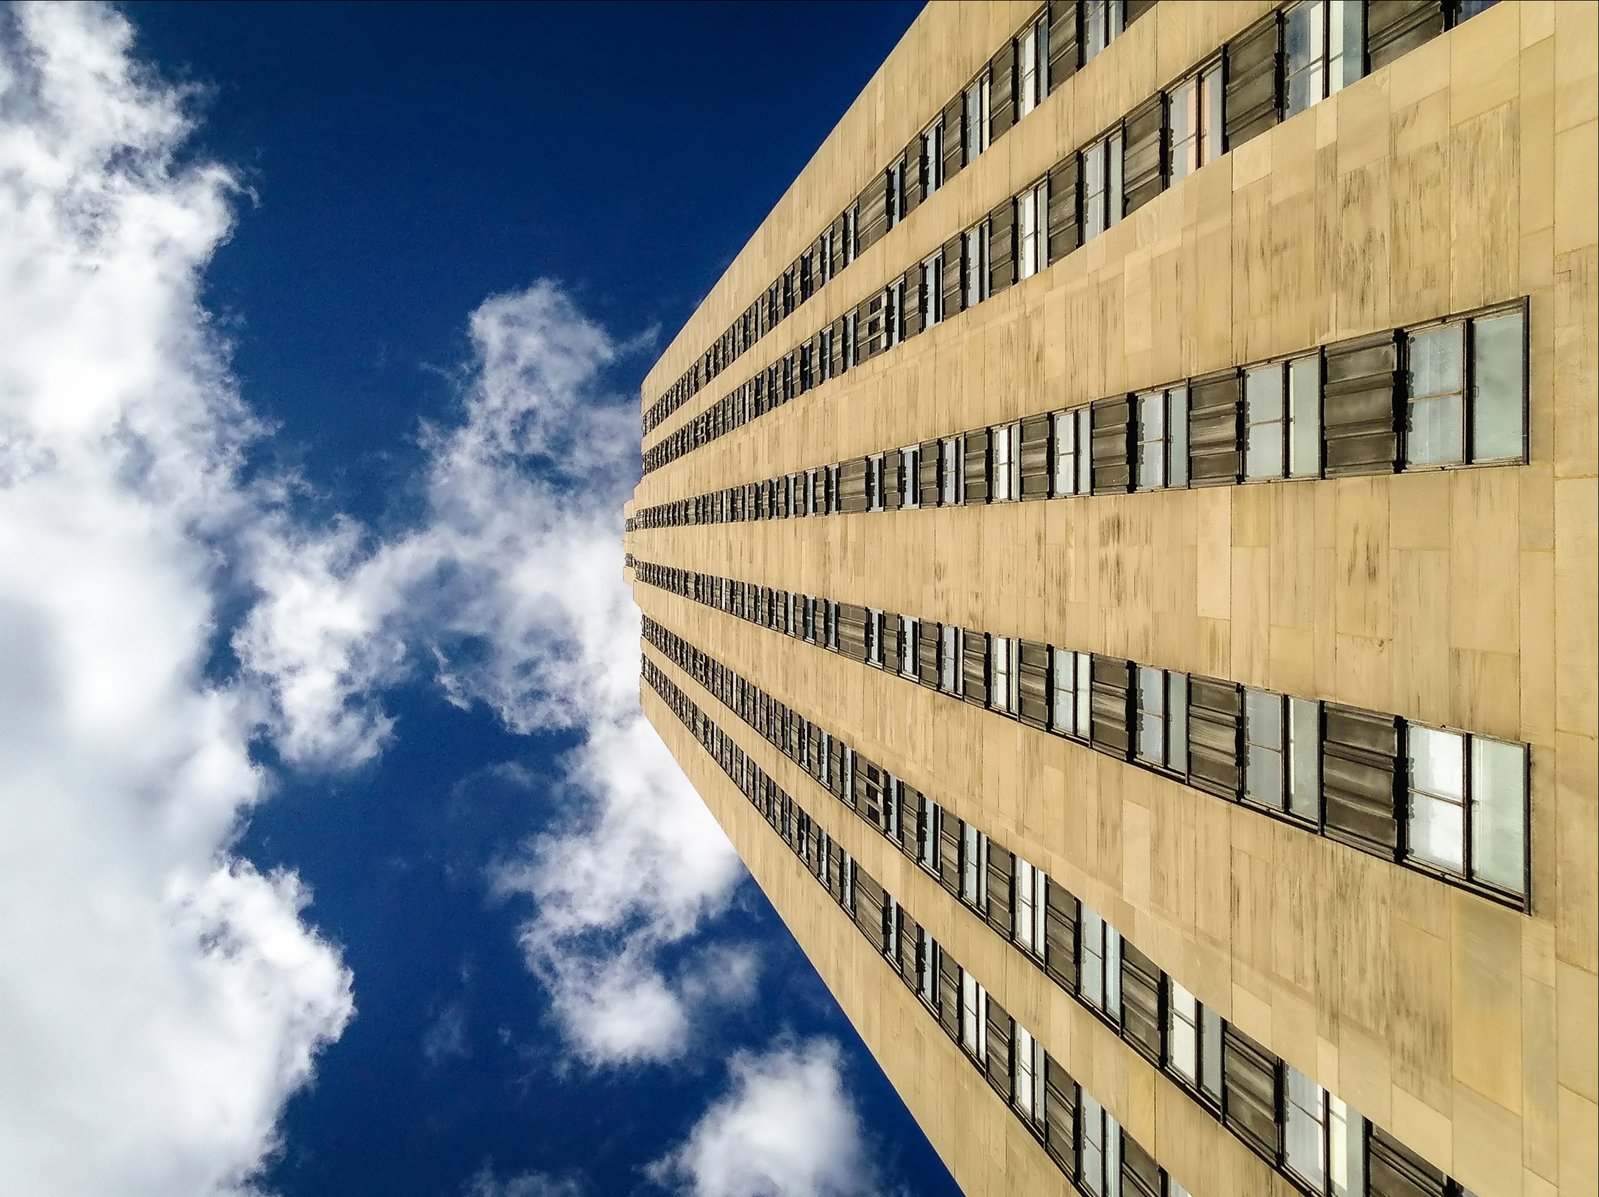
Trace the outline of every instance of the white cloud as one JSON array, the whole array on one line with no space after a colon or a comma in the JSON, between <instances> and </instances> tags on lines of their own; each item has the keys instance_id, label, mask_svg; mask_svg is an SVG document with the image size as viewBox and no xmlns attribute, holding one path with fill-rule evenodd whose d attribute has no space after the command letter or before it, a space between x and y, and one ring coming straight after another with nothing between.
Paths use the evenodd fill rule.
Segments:
<instances>
[{"instance_id":1,"label":"white cloud","mask_svg":"<svg viewBox=\"0 0 1599 1197\"><path fill-rule=\"evenodd\" d=\"M238 399L196 293L199 274L229 230L233 180L217 167L182 163L177 151L189 128L184 96L147 76L129 60L129 25L106 8L61 5L0 10L0 495L0 910L0 1190L57 1195L241 1192L273 1147L283 1102L309 1079L314 1055L351 1017L350 974L300 919L308 895L292 874L263 875L228 853L246 811L263 796L264 779L248 756L256 716L245 692L206 680L221 587L217 544L254 509L237 476L244 448L262 431Z\"/></svg>"},{"instance_id":2,"label":"white cloud","mask_svg":"<svg viewBox=\"0 0 1599 1197\"><path fill-rule=\"evenodd\" d=\"M709 1108L680 1147L649 1170L654 1181L698 1197L861 1197L882 1191L865 1147L860 1120L843 1090L837 1043L817 1038L799 1045L781 1045L762 1055L741 1054L732 1059L730 1090Z\"/></svg>"},{"instance_id":3,"label":"white cloud","mask_svg":"<svg viewBox=\"0 0 1599 1197\"><path fill-rule=\"evenodd\" d=\"M502 1178L496 1174L490 1165L486 1164L474 1176L463 1191L463 1197L583 1197L584 1189L578 1181L569 1177L552 1177L544 1173L526 1172Z\"/></svg>"},{"instance_id":4,"label":"white cloud","mask_svg":"<svg viewBox=\"0 0 1599 1197\"><path fill-rule=\"evenodd\" d=\"M270 523L255 533L252 570L265 595L234 640L242 662L275 696L274 728L279 749L302 766L343 767L371 759L394 731L381 702L386 689L427 668L456 703L486 702L515 733L572 728L582 736L538 799L571 787L585 798L575 822L535 842L496 871L496 891L536 902L521 938L530 969L549 987L558 1020L578 1054L593 1063L673 1058L687 1048L694 1023L683 1001L692 972L668 973L659 966L660 948L690 934L725 904L743 871L724 836L638 709L639 614L622 579L621 510L636 460L637 418L632 401L604 392L601 379L619 349L549 281L520 292L489 299L470 318L473 348L458 424L425 429L427 518L418 527L362 548L369 534L348 522L321 536Z\"/></svg>"}]
</instances>

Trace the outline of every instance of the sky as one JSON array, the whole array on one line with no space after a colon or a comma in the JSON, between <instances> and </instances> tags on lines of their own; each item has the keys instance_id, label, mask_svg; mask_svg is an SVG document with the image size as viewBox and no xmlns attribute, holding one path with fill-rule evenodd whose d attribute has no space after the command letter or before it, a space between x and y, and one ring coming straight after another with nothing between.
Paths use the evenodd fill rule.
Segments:
<instances>
[{"instance_id":1,"label":"sky","mask_svg":"<svg viewBox=\"0 0 1599 1197\"><path fill-rule=\"evenodd\" d=\"M638 387L644 373L914 18L918 3L850 5L28 5L0 8L0 906L0 1189L21 1194L431 1194L502 1197L950 1194L953 1182L638 710L638 616L621 576L620 505L638 478Z\"/></svg>"}]
</instances>

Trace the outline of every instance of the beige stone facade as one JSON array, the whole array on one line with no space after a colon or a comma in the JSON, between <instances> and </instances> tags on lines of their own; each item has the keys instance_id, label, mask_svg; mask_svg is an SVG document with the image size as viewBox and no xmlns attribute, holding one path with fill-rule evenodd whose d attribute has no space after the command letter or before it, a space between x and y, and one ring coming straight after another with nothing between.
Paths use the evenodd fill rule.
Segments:
<instances>
[{"instance_id":1,"label":"beige stone facade","mask_svg":"<svg viewBox=\"0 0 1599 1197\"><path fill-rule=\"evenodd\" d=\"M635 597L646 616L833 734L1069 890L1204 1005L1449 1180L1371 1183L1371 1192L1585 1197L1599 1189L1599 606L1599 191L1599 5L1507 0L1438 33L1309 108L1237 144L1041 270L646 474L628 508ZM1520 902L1357 847L835 652L636 578L643 562L1112 658L1526 746L1529 865ZM1366 474L674 526L637 526L640 512L721 490L1526 300L1526 461ZM1266 1158L912 859L653 646L654 662L1010 1013L1162 1168L1163 1184L1202 1197L1299 1191L1282 1159ZM966 1192L1072 1192L1065 1170L665 703L645 686L646 711ZM990 146L645 434L646 451L921 262L1262 21L1294 5L1163 0L1137 18ZM644 381L646 411L1040 10L1036 3L930 4Z\"/></svg>"}]
</instances>

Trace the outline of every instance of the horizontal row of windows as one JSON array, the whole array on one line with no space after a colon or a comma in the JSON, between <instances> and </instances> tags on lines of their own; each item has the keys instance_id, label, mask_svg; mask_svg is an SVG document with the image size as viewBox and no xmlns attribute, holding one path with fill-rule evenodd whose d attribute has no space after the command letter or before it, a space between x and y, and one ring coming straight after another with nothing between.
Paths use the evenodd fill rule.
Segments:
<instances>
[{"instance_id":1,"label":"horizontal row of windows","mask_svg":"<svg viewBox=\"0 0 1599 1197\"><path fill-rule=\"evenodd\" d=\"M1407 720L1396 716L1148 666L1139 662L1011 637L639 561L634 567L637 580L831 651L1036 729L1085 744L1114 758L1524 910L1529 904L1529 750L1526 745Z\"/></svg>"},{"instance_id":2,"label":"horizontal row of windows","mask_svg":"<svg viewBox=\"0 0 1599 1197\"><path fill-rule=\"evenodd\" d=\"M889 799L889 786L862 784L862 778L890 779L884 771L650 620L645 637L762 736L890 839L1154 1065L1160 1067L1187 1095L1304 1192L1332 1197L1471 1197L1467 1190L1429 1165L1311 1079L1223 1020L1059 884L902 785L894 787L902 801L909 795L902 819L934 827L931 865L926 837L890 834L877 811ZM1032 1033L1012 1017L947 951L653 661L644 657L642 675L838 904L1080 1191L1098 1197L1186 1197L1186 1191L1065 1072ZM939 854L953 854L958 863L949 868Z\"/></svg>"},{"instance_id":3,"label":"horizontal row of windows","mask_svg":"<svg viewBox=\"0 0 1599 1197\"><path fill-rule=\"evenodd\" d=\"M1224 47L1221 56L1195 69L1132 111L1112 129L1077 151L928 258L769 366L643 454L646 474L710 442L1055 262L1220 154L1366 73L1367 64L1381 65L1485 5L1419 0L1391 3L1368 15L1362 0L1302 0L1274 13ZM1422 425L1417 435L1443 437L1438 452L1450 451L1447 405L1440 406L1438 430Z\"/></svg>"},{"instance_id":4,"label":"horizontal row of windows","mask_svg":"<svg viewBox=\"0 0 1599 1197\"><path fill-rule=\"evenodd\" d=\"M1054 0L1028 20L917 136L717 340L645 413L642 427L646 435L716 377L876 241L984 151L1154 3L1148 0Z\"/></svg>"},{"instance_id":5,"label":"horizontal row of windows","mask_svg":"<svg viewBox=\"0 0 1599 1197\"><path fill-rule=\"evenodd\" d=\"M1524 462L1527 458L1528 356L1527 300L1375 334L991 427L980 428L646 508L630 519L629 529L936 507L1188 487Z\"/></svg>"}]
</instances>

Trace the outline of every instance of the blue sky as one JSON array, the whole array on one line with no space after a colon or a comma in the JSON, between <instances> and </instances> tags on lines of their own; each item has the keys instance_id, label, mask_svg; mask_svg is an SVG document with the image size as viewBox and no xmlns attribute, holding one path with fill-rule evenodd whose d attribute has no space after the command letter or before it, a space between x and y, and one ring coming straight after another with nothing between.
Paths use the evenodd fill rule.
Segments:
<instances>
[{"instance_id":1,"label":"blue sky","mask_svg":"<svg viewBox=\"0 0 1599 1197\"><path fill-rule=\"evenodd\" d=\"M919 4L856 5L151 5L0 9L0 466L0 904L13 913L0 932L0 1190L60 1194L285 1193L567 1197L627 1193L954 1193L952 1181L637 712L636 614L620 581L620 502L637 476L638 380L907 27ZM795 45L808 47L803 74L783 66Z\"/></svg>"}]
</instances>

